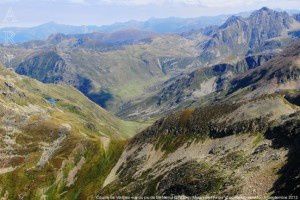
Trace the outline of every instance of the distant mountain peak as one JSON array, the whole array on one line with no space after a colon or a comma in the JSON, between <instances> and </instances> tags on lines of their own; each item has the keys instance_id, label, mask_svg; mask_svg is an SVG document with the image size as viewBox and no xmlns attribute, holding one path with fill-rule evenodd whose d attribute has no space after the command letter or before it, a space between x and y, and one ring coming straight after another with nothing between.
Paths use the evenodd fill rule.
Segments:
<instances>
[{"instance_id":1,"label":"distant mountain peak","mask_svg":"<svg viewBox=\"0 0 300 200\"><path fill-rule=\"evenodd\" d=\"M289 28L293 22L293 20L291 16L286 12L283 12L270 9L266 7L264 7L259 10L255 11L250 15L249 20L257 26L272 27L274 27L271 29L277 29L275 30L281 31L285 28Z\"/></svg>"},{"instance_id":2,"label":"distant mountain peak","mask_svg":"<svg viewBox=\"0 0 300 200\"><path fill-rule=\"evenodd\" d=\"M221 28L225 28L235 24L239 24L240 22L244 22L244 19L243 18L239 16L234 15L230 17L226 20L226 21L221 27Z\"/></svg>"},{"instance_id":3,"label":"distant mountain peak","mask_svg":"<svg viewBox=\"0 0 300 200\"><path fill-rule=\"evenodd\" d=\"M38 26L38 27L47 26L54 26L59 25L59 24L53 21L51 21L46 23L45 23Z\"/></svg>"},{"instance_id":4,"label":"distant mountain peak","mask_svg":"<svg viewBox=\"0 0 300 200\"><path fill-rule=\"evenodd\" d=\"M269 15L273 16L278 15L280 15L284 17L289 17L289 14L287 12L283 11L279 11L271 9L267 7L264 7L258 10L253 12L250 16L250 18L253 17L259 17L266 14Z\"/></svg>"},{"instance_id":5,"label":"distant mountain peak","mask_svg":"<svg viewBox=\"0 0 300 200\"><path fill-rule=\"evenodd\" d=\"M266 7L264 7L259 10L254 11L250 16L245 18L238 16L232 16L227 19L225 23L216 30L210 33L212 39L207 42L203 45L205 50L210 52L215 55L227 55L245 53L244 49L247 53L249 49L256 50L261 48L265 45L268 40L277 38L281 36L285 37L285 33L291 28L292 28L295 21L287 12L282 12L273 10ZM276 45L271 47L276 49ZM280 42L285 43L282 39ZM227 48L225 51L223 47Z\"/></svg>"},{"instance_id":6,"label":"distant mountain peak","mask_svg":"<svg viewBox=\"0 0 300 200\"><path fill-rule=\"evenodd\" d=\"M280 11L276 11L271 9L267 7L264 7L260 9L253 12L250 16L251 17L255 16L259 16L263 14L267 14L265 13L269 14L276 13L281 13Z\"/></svg>"},{"instance_id":7,"label":"distant mountain peak","mask_svg":"<svg viewBox=\"0 0 300 200\"><path fill-rule=\"evenodd\" d=\"M273 10L267 7L263 7L258 11L271 11Z\"/></svg>"}]
</instances>

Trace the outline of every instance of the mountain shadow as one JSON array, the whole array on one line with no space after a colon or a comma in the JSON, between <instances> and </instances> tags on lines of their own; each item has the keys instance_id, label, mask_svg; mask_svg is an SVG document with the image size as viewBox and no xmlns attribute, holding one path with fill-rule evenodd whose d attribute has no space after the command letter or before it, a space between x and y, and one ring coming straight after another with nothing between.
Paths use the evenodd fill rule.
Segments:
<instances>
[{"instance_id":1,"label":"mountain shadow","mask_svg":"<svg viewBox=\"0 0 300 200\"><path fill-rule=\"evenodd\" d=\"M287 156L287 163L280 169L278 173L280 178L275 182L271 191L274 191L273 196L280 196L285 195L287 196L292 195L296 195L300 194L300 167L299 169L300 163L300 120L287 120L284 124L271 129L266 133L266 137L272 140L274 148L288 148L289 152Z\"/></svg>"},{"instance_id":2,"label":"mountain shadow","mask_svg":"<svg viewBox=\"0 0 300 200\"><path fill-rule=\"evenodd\" d=\"M78 75L78 79L79 81L78 86L75 87L80 91L92 101L99 105L103 108L107 108L107 103L112 100L114 99L112 94L107 91L103 90L102 90L98 92L90 92L93 88L91 80L88 79L84 77Z\"/></svg>"}]
</instances>

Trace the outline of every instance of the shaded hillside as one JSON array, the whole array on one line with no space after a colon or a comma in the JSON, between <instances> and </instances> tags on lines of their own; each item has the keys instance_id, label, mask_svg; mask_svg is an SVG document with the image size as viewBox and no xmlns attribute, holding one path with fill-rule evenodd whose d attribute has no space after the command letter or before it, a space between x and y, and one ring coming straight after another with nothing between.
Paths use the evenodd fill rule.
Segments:
<instances>
[{"instance_id":1,"label":"shaded hillside","mask_svg":"<svg viewBox=\"0 0 300 200\"><path fill-rule=\"evenodd\" d=\"M250 99L256 96L266 93L272 93L286 89L299 89L299 51L300 53L299 39L294 42L290 43L290 47L286 48L279 54L266 54L250 56L234 64L220 64L207 67L196 70L189 74L184 74L165 82L151 93L149 95L127 103L122 108L118 115L122 117L131 119L140 118L146 119L163 115L168 114L172 111L217 101L226 99L237 94L234 93L241 89L247 92L243 99Z\"/></svg>"},{"instance_id":2,"label":"shaded hillside","mask_svg":"<svg viewBox=\"0 0 300 200\"><path fill-rule=\"evenodd\" d=\"M235 78L231 83L231 88L229 89L229 93L232 93L242 88L253 90L250 94L254 94L247 97L250 98L254 95L258 95L264 93L269 93L278 92L285 89L300 89L299 79L300 77L300 65L299 61L300 55L300 42L298 41L287 48L280 54L273 59L261 66L242 75Z\"/></svg>"},{"instance_id":3,"label":"shaded hillside","mask_svg":"<svg viewBox=\"0 0 300 200\"><path fill-rule=\"evenodd\" d=\"M66 79L70 71L67 67L65 61L54 51L50 51L48 52L41 52L37 54L25 61L20 64L19 64L15 70L18 74L22 75L26 75L41 81L45 83L56 83L69 82Z\"/></svg>"}]
</instances>

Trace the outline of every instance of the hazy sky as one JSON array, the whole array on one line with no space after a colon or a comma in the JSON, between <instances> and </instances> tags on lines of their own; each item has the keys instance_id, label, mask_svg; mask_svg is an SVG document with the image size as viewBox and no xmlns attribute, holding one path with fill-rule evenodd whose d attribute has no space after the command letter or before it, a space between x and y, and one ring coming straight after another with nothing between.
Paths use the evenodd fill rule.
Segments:
<instances>
[{"instance_id":1,"label":"hazy sky","mask_svg":"<svg viewBox=\"0 0 300 200\"><path fill-rule=\"evenodd\" d=\"M252 10L265 6L272 8L291 9L300 9L300 0L0 0L0 26L29 26L36 25L52 21L65 24L88 25L100 25L131 20L144 20L153 17L159 18L172 16L181 17L192 17L235 13Z\"/></svg>"}]
</instances>

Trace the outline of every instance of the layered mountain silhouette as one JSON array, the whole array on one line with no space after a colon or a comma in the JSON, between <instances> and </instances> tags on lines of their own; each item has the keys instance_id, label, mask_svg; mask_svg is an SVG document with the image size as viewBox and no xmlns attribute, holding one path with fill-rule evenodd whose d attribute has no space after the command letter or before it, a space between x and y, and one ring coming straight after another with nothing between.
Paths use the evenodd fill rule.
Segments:
<instances>
[{"instance_id":1,"label":"layered mountain silhouette","mask_svg":"<svg viewBox=\"0 0 300 200\"><path fill-rule=\"evenodd\" d=\"M27 75L47 83L54 83L61 82L73 85L98 104L114 112L122 112L123 104L126 107L141 96L149 95L155 88L160 89L157 83L161 83L168 79L173 78L183 73L189 73L196 69L222 63L233 65L247 57L268 54L274 54L297 38L299 23L285 12L279 12L264 7L246 18L235 16L230 17L225 23L218 27L203 29L199 32L191 31L181 35L161 35L151 32L132 29L109 33L70 34L54 34L45 41L36 42L29 42L7 49L3 48L4 54L2 60L9 56L14 58L10 65L23 75Z\"/></svg>"},{"instance_id":2,"label":"layered mountain silhouette","mask_svg":"<svg viewBox=\"0 0 300 200\"><path fill-rule=\"evenodd\" d=\"M43 40L47 39L50 35L59 33L66 34L83 34L97 32L107 33L111 33L120 31L128 29L135 29L158 33L162 34L167 33L178 33L185 32L191 30L196 30L212 25L218 25L224 22L227 16L225 15L221 15L219 16L204 17L194 18L187 18L189 19L170 17L172 18L153 18L146 21L137 21L133 20L131 21L100 26L79 26L60 24L53 22L46 23L38 26L26 28L11 27L1 28L0 31L0 43L6 43L7 37L13 34L13 42L17 43L21 43L26 42L33 40Z\"/></svg>"}]
</instances>

